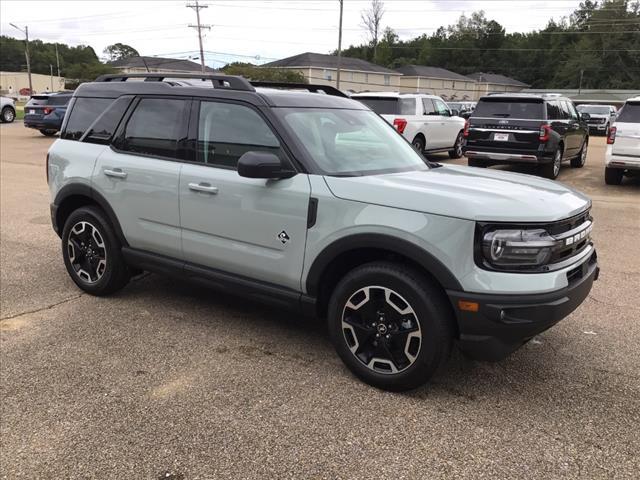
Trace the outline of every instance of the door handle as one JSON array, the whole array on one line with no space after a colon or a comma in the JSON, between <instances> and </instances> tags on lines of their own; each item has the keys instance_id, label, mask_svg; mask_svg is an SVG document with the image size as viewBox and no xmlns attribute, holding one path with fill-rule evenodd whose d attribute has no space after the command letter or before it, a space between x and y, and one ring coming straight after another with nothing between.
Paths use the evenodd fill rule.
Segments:
<instances>
[{"instance_id":1,"label":"door handle","mask_svg":"<svg viewBox=\"0 0 640 480\"><path fill-rule=\"evenodd\" d=\"M188 185L189 189L195 191L199 192L203 192L213 194L217 194L218 192L218 188L210 185L211 184L205 183L189 183Z\"/></svg>"},{"instance_id":2,"label":"door handle","mask_svg":"<svg viewBox=\"0 0 640 480\"><path fill-rule=\"evenodd\" d=\"M123 179L127 177L127 173L123 171L119 168L114 168L116 169L104 169L103 172L106 175L112 177L119 178Z\"/></svg>"}]
</instances>

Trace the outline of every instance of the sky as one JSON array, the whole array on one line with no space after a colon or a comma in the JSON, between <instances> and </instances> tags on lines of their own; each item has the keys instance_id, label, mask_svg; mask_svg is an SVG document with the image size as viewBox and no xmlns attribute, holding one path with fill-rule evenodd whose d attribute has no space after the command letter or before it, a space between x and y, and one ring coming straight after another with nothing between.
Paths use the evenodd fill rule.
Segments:
<instances>
[{"instance_id":1,"label":"sky","mask_svg":"<svg viewBox=\"0 0 640 480\"><path fill-rule=\"evenodd\" d=\"M23 34L8 24L13 23L22 28L27 24L31 39L79 45L90 45L101 58L105 46L118 42L133 46L142 55L178 58L193 58L198 56L198 42L196 30L188 25L197 23L195 11L187 6L187 1L164 0L146 1L99 1L95 0L55 1L1 0L0 5L0 34L23 38ZM202 24L211 26L211 30L205 30L204 45L206 64L215 68L233 61L244 61L259 64L308 51L327 54L338 47L339 0L201 0L208 7L200 10ZM580 0L385 0L382 24L392 28L403 40L424 34L432 34L438 27L454 24L461 15L484 9L487 18L496 20L509 32L525 32L543 28L551 18L559 19L572 13L579 6ZM359 15L371 4L370 0L344 0L343 29L343 47L361 44L367 38Z\"/></svg>"}]
</instances>

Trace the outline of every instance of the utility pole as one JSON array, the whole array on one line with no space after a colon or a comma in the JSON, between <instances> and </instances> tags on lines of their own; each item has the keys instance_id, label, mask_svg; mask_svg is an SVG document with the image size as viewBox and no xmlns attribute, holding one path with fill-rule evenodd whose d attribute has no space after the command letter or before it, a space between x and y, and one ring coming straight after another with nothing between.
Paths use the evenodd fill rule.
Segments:
<instances>
[{"instance_id":1,"label":"utility pole","mask_svg":"<svg viewBox=\"0 0 640 480\"><path fill-rule=\"evenodd\" d=\"M50 64L50 77L51 93L53 93L54 84L53 79L53 66L54 65Z\"/></svg>"},{"instance_id":2,"label":"utility pole","mask_svg":"<svg viewBox=\"0 0 640 480\"><path fill-rule=\"evenodd\" d=\"M187 4L187 7L195 10L197 18L197 25L189 25L190 28L196 28L198 33L200 54L201 65L202 73L205 73L205 64L203 48L202 35L202 29L209 29L212 27L209 25L202 25L200 22L200 16L199 11L204 8L208 8L208 5L199 5L199 2L196 0L194 4Z\"/></svg>"},{"instance_id":3,"label":"utility pole","mask_svg":"<svg viewBox=\"0 0 640 480\"><path fill-rule=\"evenodd\" d=\"M27 68L29 85L30 95L34 93L32 86L31 69L30 64L29 45L28 30L28 26L24 26L24 30L11 23L10 24L11 26L24 33L26 38L25 43L25 53Z\"/></svg>"},{"instance_id":4,"label":"utility pole","mask_svg":"<svg viewBox=\"0 0 640 480\"><path fill-rule=\"evenodd\" d=\"M341 52L342 30L343 8L343 0L339 0L340 9L339 20L339 33L338 44L337 63L336 86L338 90L340 87L341 62Z\"/></svg>"},{"instance_id":5,"label":"utility pole","mask_svg":"<svg viewBox=\"0 0 640 480\"><path fill-rule=\"evenodd\" d=\"M578 94L581 94L582 83L583 79L584 69L581 69L580 72L580 76L579 85Z\"/></svg>"},{"instance_id":6,"label":"utility pole","mask_svg":"<svg viewBox=\"0 0 640 480\"><path fill-rule=\"evenodd\" d=\"M60 72L60 64L59 62L58 47L56 42L55 47L56 59L57 69L57 73L58 77L61 77Z\"/></svg>"}]
</instances>

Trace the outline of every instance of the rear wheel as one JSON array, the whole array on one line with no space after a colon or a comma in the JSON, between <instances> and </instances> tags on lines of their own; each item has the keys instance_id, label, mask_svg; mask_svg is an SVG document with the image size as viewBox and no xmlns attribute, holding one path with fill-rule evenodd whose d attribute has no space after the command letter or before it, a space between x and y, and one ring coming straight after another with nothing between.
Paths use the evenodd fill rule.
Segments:
<instances>
[{"instance_id":1,"label":"rear wheel","mask_svg":"<svg viewBox=\"0 0 640 480\"><path fill-rule=\"evenodd\" d=\"M558 148L555 153L552 161L548 163L541 165L540 170L541 175L546 178L551 179L556 179L558 176L560 171L562 159L562 149Z\"/></svg>"},{"instance_id":2,"label":"rear wheel","mask_svg":"<svg viewBox=\"0 0 640 480\"><path fill-rule=\"evenodd\" d=\"M455 145L454 143L454 148L448 152L449 157L452 159L456 159L461 158L463 154L462 151L463 136L463 132L461 131L456 138Z\"/></svg>"},{"instance_id":3,"label":"rear wheel","mask_svg":"<svg viewBox=\"0 0 640 480\"><path fill-rule=\"evenodd\" d=\"M4 108L3 107L1 114L0 113L0 118L3 123L10 123L14 121L16 115L14 109L8 106Z\"/></svg>"},{"instance_id":4,"label":"rear wheel","mask_svg":"<svg viewBox=\"0 0 640 480\"><path fill-rule=\"evenodd\" d=\"M419 272L405 266L384 262L375 262L358 267L346 275L337 285L329 305L329 328L333 343L340 357L351 371L365 382L385 390L400 391L415 388L426 382L449 355L453 338L453 321L451 311L441 290Z\"/></svg>"},{"instance_id":5,"label":"rear wheel","mask_svg":"<svg viewBox=\"0 0 640 480\"><path fill-rule=\"evenodd\" d=\"M94 207L83 207L76 210L69 216L64 225L62 237L62 247L64 263L71 278L80 288L88 293L99 296L110 294L124 287L130 278L130 272L122 257L120 244L112 226L101 210Z\"/></svg>"},{"instance_id":6,"label":"rear wheel","mask_svg":"<svg viewBox=\"0 0 640 480\"><path fill-rule=\"evenodd\" d=\"M57 130L45 129L39 129L40 133L46 136L52 136L56 134L57 132Z\"/></svg>"},{"instance_id":7,"label":"rear wheel","mask_svg":"<svg viewBox=\"0 0 640 480\"><path fill-rule=\"evenodd\" d=\"M425 149L425 145L426 145L424 137L421 136L423 135L418 135L413 139L412 143L413 147L420 153L423 153Z\"/></svg>"},{"instance_id":8,"label":"rear wheel","mask_svg":"<svg viewBox=\"0 0 640 480\"><path fill-rule=\"evenodd\" d=\"M624 174L624 170L620 169L605 167L605 183L608 185L620 185L622 181Z\"/></svg>"},{"instance_id":9,"label":"rear wheel","mask_svg":"<svg viewBox=\"0 0 640 480\"><path fill-rule=\"evenodd\" d=\"M586 138L582 147L577 157L571 159L571 167L576 168L581 168L585 165L587 157L588 144L588 140Z\"/></svg>"}]
</instances>

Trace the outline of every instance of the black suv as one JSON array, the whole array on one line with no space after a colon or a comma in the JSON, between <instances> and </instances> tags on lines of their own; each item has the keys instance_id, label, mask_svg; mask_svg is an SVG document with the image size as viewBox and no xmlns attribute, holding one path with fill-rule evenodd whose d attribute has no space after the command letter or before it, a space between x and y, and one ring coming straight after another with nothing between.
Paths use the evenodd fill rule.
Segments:
<instances>
[{"instance_id":1,"label":"black suv","mask_svg":"<svg viewBox=\"0 0 640 480\"><path fill-rule=\"evenodd\" d=\"M481 98L465 127L463 153L468 159L469 166L484 167L498 164L525 163L538 165L542 176L552 179L557 178L562 162L569 160L572 167L581 168L586 162L589 130L586 121L590 118L589 114L579 115L570 99L556 95L510 94L497 94Z\"/></svg>"}]
</instances>

